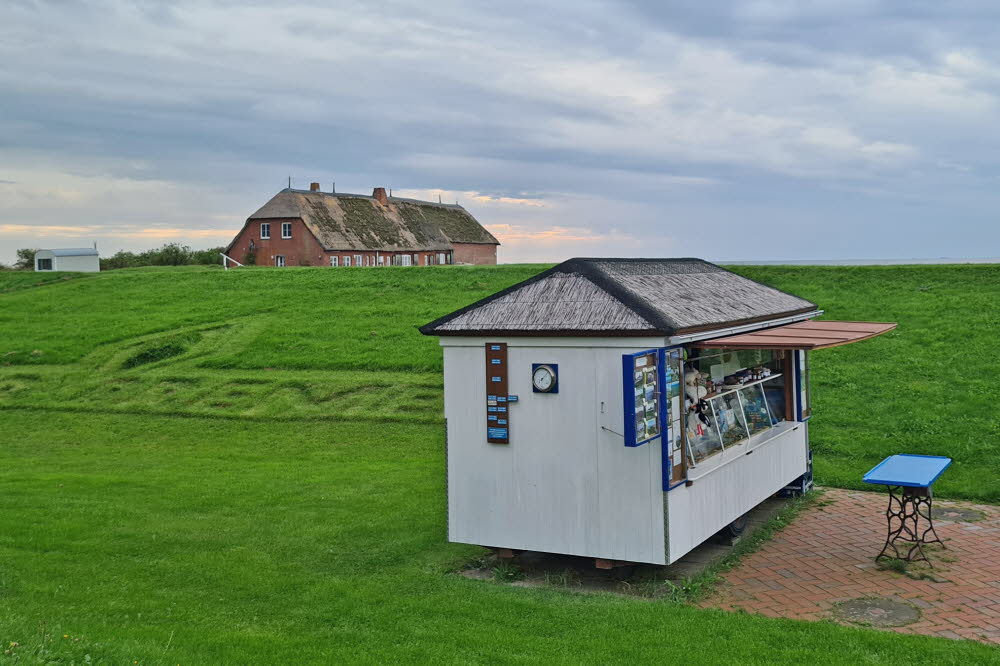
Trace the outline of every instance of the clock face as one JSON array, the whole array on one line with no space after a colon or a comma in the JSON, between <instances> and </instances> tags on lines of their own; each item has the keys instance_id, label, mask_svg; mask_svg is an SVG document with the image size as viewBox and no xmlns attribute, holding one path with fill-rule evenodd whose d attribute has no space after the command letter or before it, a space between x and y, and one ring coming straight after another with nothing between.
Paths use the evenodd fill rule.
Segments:
<instances>
[{"instance_id":1,"label":"clock face","mask_svg":"<svg viewBox=\"0 0 1000 666\"><path fill-rule=\"evenodd\" d=\"M540 392L547 392L551 391L555 384L555 375L552 368L548 366L542 365L534 369L532 376L532 382L535 389Z\"/></svg>"}]
</instances>

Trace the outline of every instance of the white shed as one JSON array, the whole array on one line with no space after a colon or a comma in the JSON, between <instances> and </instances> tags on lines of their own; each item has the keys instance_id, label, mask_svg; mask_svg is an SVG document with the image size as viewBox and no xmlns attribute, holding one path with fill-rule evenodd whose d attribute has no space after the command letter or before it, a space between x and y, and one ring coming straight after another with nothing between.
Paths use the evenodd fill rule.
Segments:
<instances>
[{"instance_id":1,"label":"white shed","mask_svg":"<svg viewBox=\"0 0 1000 666\"><path fill-rule=\"evenodd\" d=\"M871 337L894 328L895 324L811 321L822 313L815 304L697 259L573 259L420 328L424 334L440 336L444 359L449 541L513 550L524 550L592 557L603 567L616 561L670 564L719 531L739 521L753 507L784 488L805 492L810 488L808 351Z\"/></svg>"},{"instance_id":2,"label":"white shed","mask_svg":"<svg viewBox=\"0 0 1000 666\"><path fill-rule=\"evenodd\" d=\"M86 272L100 272L99 254L96 248L64 248L62 249L48 249L38 250L35 255L35 271L63 271Z\"/></svg>"}]
</instances>

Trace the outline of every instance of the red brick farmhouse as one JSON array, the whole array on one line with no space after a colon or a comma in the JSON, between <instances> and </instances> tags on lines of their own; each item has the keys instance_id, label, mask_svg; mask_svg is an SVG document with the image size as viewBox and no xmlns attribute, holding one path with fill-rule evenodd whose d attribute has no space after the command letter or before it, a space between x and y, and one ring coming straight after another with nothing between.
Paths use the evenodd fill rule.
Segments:
<instances>
[{"instance_id":1,"label":"red brick farmhouse","mask_svg":"<svg viewBox=\"0 0 1000 666\"><path fill-rule=\"evenodd\" d=\"M496 264L498 240L461 206L386 196L385 188L375 188L371 196L320 192L318 183L313 183L310 190L284 189L248 218L246 224L226 249L226 254L239 262L278 266L358 266L464 264Z\"/></svg>"}]
</instances>

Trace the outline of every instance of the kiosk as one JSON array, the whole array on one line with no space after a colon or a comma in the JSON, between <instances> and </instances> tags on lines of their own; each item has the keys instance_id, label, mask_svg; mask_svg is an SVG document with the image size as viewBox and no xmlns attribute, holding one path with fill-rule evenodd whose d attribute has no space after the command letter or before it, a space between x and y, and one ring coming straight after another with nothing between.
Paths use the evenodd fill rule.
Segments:
<instances>
[{"instance_id":1,"label":"kiosk","mask_svg":"<svg viewBox=\"0 0 1000 666\"><path fill-rule=\"evenodd\" d=\"M651 564L670 564L780 490L805 492L811 487L809 365L809 351L859 341L893 330L896 324L815 320L823 313L815 304L698 259L588 259L571 259L536 276L421 327L423 334L439 336L443 348L447 454L448 540L511 550L527 550Z\"/></svg>"}]
</instances>

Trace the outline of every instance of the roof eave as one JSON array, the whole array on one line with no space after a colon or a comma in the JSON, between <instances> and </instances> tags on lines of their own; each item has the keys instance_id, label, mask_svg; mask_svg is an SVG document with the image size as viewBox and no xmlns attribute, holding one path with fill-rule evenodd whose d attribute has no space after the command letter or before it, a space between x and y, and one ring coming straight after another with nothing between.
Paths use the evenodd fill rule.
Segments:
<instances>
[{"instance_id":1,"label":"roof eave","mask_svg":"<svg viewBox=\"0 0 1000 666\"><path fill-rule=\"evenodd\" d=\"M539 330L535 329L494 329L472 330L426 330L426 326L418 328L423 334L445 337L482 337L486 336L495 337L631 337L667 336L663 332L655 329L634 330L630 329L590 329L586 330L566 329Z\"/></svg>"}]
</instances>

